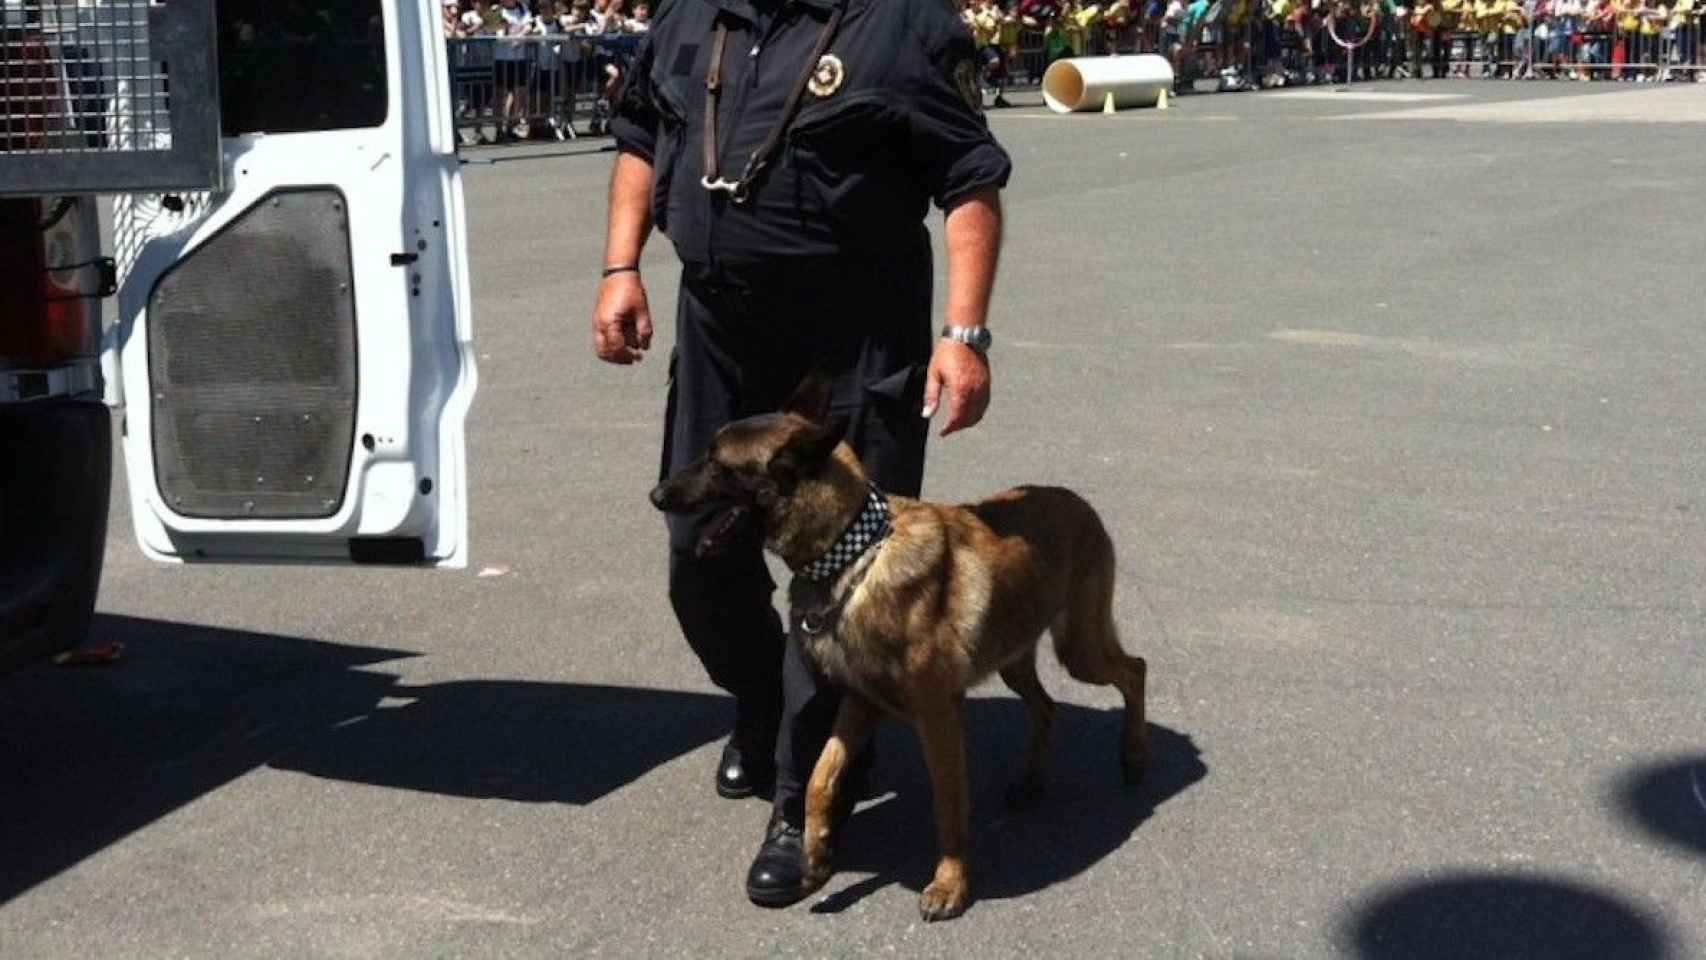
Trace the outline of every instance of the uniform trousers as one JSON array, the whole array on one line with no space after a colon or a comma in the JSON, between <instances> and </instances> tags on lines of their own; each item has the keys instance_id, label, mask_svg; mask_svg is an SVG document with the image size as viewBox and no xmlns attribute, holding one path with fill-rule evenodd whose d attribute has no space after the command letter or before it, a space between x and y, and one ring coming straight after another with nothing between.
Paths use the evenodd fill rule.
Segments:
<instances>
[{"instance_id":1,"label":"uniform trousers","mask_svg":"<svg viewBox=\"0 0 1706 960\"><path fill-rule=\"evenodd\" d=\"M831 416L848 418L847 439L875 483L887 492L916 497L921 488L928 423L920 416L925 374L935 337L931 328L932 266L928 237L921 225L887 254L872 256L777 257L757 264L683 263L661 469L665 477L703 456L715 431L733 420L781 409L805 376L816 370L832 378ZM804 786L833 724L840 696L787 637L773 601L776 586L762 554L762 533L751 525L725 538L726 547L714 556L695 557L692 550L709 515L669 516L669 597L686 639L713 681L737 700L737 736L748 750L768 748L766 728L775 730L776 808L796 824L800 822Z\"/></svg>"}]
</instances>

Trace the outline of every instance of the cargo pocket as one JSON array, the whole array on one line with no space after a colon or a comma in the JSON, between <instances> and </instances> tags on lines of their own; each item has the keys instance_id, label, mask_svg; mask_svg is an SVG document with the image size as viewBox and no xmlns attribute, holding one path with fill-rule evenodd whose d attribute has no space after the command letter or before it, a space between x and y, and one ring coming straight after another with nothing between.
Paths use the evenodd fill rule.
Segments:
<instances>
[{"instance_id":1,"label":"cargo pocket","mask_svg":"<svg viewBox=\"0 0 1706 960\"><path fill-rule=\"evenodd\" d=\"M897 407L903 412L909 411L916 417L922 407L926 374L928 367L927 361L908 365L896 371L864 384L864 391L874 402L887 407Z\"/></svg>"},{"instance_id":2,"label":"cargo pocket","mask_svg":"<svg viewBox=\"0 0 1706 960\"><path fill-rule=\"evenodd\" d=\"M862 392L865 403L850 437L871 479L887 491L905 496L917 496L921 488L929 422L919 415L928 363L920 362L902 367L863 384Z\"/></svg>"}]
</instances>

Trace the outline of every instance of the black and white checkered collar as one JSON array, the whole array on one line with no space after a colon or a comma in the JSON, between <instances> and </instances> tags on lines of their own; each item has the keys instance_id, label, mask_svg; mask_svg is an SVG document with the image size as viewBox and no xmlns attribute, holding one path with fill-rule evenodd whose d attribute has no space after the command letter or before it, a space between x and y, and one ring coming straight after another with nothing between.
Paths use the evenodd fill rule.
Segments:
<instances>
[{"instance_id":1,"label":"black and white checkered collar","mask_svg":"<svg viewBox=\"0 0 1706 960\"><path fill-rule=\"evenodd\" d=\"M873 483L861 510L838 539L824 555L798 569L796 574L814 581L828 581L840 573L872 547L886 537L890 531L890 511L886 498Z\"/></svg>"}]
</instances>

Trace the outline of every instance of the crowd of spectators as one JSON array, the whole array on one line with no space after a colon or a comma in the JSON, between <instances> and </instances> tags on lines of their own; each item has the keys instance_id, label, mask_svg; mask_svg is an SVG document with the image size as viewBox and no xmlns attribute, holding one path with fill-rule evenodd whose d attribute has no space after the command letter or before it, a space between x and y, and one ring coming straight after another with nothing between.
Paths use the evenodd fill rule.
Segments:
<instances>
[{"instance_id":1,"label":"crowd of spectators","mask_svg":"<svg viewBox=\"0 0 1706 960\"><path fill-rule=\"evenodd\" d=\"M551 101L564 64L589 63L599 87L591 123L593 133L601 132L620 88L631 43L650 28L650 1L605 0L442 0L442 29L446 40L467 40L475 38L537 38L536 43L504 42L493 44L494 88L488 103L481 92L459 106L466 113L480 113L489 108L495 118L499 143L539 133L524 118L541 113L540 104ZM564 119L552 115L544 123L559 140L568 131Z\"/></svg>"},{"instance_id":2,"label":"crowd of spectators","mask_svg":"<svg viewBox=\"0 0 1706 960\"><path fill-rule=\"evenodd\" d=\"M560 35L594 36L644 33L649 27L651 4L645 0L637 0L630 9L625 0L537 0L531 4L523 0L443 0L444 34L447 39L483 36L537 36Z\"/></svg>"},{"instance_id":3,"label":"crowd of spectators","mask_svg":"<svg viewBox=\"0 0 1706 960\"><path fill-rule=\"evenodd\" d=\"M1701 16L1706 0L1109 0L956 0L981 57L984 97L995 107L1007 107L1006 88L1017 82L1036 83L1047 66L1059 57L1136 52L1160 53L1172 62L1179 92L1193 92L1199 79L1217 81L1221 90L1410 76L1527 76L1648 82L1700 79ZM467 97L460 109L495 118L499 140L540 133L522 122L561 97L565 63L589 70L595 93L591 130L600 133L619 90L628 55L650 24L651 2L644 0L443 0L443 29L446 39L507 38L489 46L496 88ZM554 119L548 122L560 138L567 124Z\"/></svg>"},{"instance_id":4,"label":"crowd of spectators","mask_svg":"<svg viewBox=\"0 0 1706 960\"><path fill-rule=\"evenodd\" d=\"M1354 69L1359 78L1487 75L1642 81L1699 80L1701 12L1706 0L1410 0L1175 0L1117 0L1099 5L1072 0L959 0L962 16L982 52L986 92L997 106L1007 105L1002 89L1020 72L1033 82L1037 72L1059 57L1116 52L1154 52L1170 58L1183 93L1200 77L1218 77L1221 90L1345 80L1352 63L1338 39L1358 48Z\"/></svg>"}]
</instances>

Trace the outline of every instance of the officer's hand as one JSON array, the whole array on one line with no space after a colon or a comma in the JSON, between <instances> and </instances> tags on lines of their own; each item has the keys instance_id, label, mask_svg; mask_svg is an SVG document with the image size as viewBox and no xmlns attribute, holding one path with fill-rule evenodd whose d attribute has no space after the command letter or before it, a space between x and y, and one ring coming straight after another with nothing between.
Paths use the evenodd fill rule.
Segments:
<instances>
[{"instance_id":1,"label":"officer's hand","mask_svg":"<svg viewBox=\"0 0 1706 960\"><path fill-rule=\"evenodd\" d=\"M987 359L965 344L944 338L938 340L927 371L922 415L927 418L933 416L945 394L948 405L948 416L941 430L942 437L975 425L982 419L990 400L991 374Z\"/></svg>"},{"instance_id":2,"label":"officer's hand","mask_svg":"<svg viewBox=\"0 0 1706 960\"><path fill-rule=\"evenodd\" d=\"M638 273L624 272L603 279L594 313L592 327L594 351L600 360L615 364L626 365L639 362L650 347L653 329L646 293Z\"/></svg>"}]
</instances>

